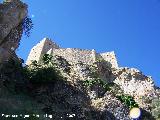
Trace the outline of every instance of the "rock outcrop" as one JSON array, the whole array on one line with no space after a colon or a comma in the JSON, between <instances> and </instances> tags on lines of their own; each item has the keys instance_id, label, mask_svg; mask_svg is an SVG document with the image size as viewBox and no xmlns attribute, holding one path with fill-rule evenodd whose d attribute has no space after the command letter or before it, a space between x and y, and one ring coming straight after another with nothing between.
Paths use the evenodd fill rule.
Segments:
<instances>
[{"instance_id":1,"label":"rock outcrop","mask_svg":"<svg viewBox=\"0 0 160 120\"><path fill-rule=\"evenodd\" d=\"M27 5L23 3L19 0L6 0L6 1L2 3L4 4L0 4L0 62L2 62L8 60L11 56L17 58L15 52L16 49L18 48L22 33L23 32L22 23L24 19L27 15Z\"/></svg>"},{"instance_id":2,"label":"rock outcrop","mask_svg":"<svg viewBox=\"0 0 160 120\"><path fill-rule=\"evenodd\" d=\"M108 52L99 54L94 50L85 50L74 48L62 48L58 46L58 45L47 38L44 38L41 42L34 46L29 55L26 64L30 66L33 60L37 60L36 61L40 62L43 55L48 54L52 55L55 59L60 60L59 63L63 62L68 64L62 64L64 65L58 64L60 70L61 70L62 74L70 84L75 87L76 85L80 90L81 88L79 83L83 82L86 80L90 80L99 78L103 80L108 84L113 83L115 84L110 92L104 92L104 89L98 85L99 86L94 86L86 90L86 92L90 99L91 105L95 110L101 111L101 115L104 120L114 119L117 120L129 120L131 119L129 115L129 109L117 99L116 95L123 94L132 96L138 104L141 109L143 109L143 120L146 115L146 113L151 114L152 109L151 103L154 98L160 98L159 93L157 88L156 88L152 79L150 76L146 76L138 70L134 68L118 67L117 60L114 52ZM92 67L97 69L93 79L90 75ZM106 116L110 114L108 113L112 114L113 118L112 117L108 118ZM155 118L151 117L145 118L150 120ZM69 73L64 70L69 68Z\"/></svg>"},{"instance_id":3,"label":"rock outcrop","mask_svg":"<svg viewBox=\"0 0 160 120\"><path fill-rule=\"evenodd\" d=\"M4 4L0 4L0 109L0 115L3 114L0 118L4 119L7 115L5 114L11 114L22 115L28 114L35 118L35 115L41 117L35 119L46 120L50 120L50 118L56 120L110 120L133 120L130 115L130 110L134 107L138 107L141 111L139 119L142 120L154 120L160 118L160 89L154 85L154 82L150 76L146 76L140 71L134 68L120 67L119 66L114 52L98 53L94 50L87 50L75 48L62 48L51 40L45 37L40 43L33 47L26 62L26 66L22 66L19 60L18 61L14 60L18 58L15 51L19 45L23 30L23 21L27 15L27 5L19 0L5 0ZM44 65L43 60L44 56L47 58ZM49 114L48 118L43 116ZM22 118L22 116L17 116Z\"/></svg>"}]
</instances>

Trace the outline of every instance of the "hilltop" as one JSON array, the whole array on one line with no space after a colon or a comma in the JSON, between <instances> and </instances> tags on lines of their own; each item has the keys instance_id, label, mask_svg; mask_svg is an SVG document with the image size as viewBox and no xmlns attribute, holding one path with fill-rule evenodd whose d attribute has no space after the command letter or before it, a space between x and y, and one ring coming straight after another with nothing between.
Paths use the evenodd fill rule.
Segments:
<instances>
[{"instance_id":1,"label":"hilltop","mask_svg":"<svg viewBox=\"0 0 160 120\"><path fill-rule=\"evenodd\" d=\"M0 104L1 108L0 110L1 120L6 119L7 115L9 115L7 119L16 119L22 120L25 114L31 115L26 119L47 120L51 119L58 120L128 120L132 120L130 113L133 108L138 108L141 112L139 119L142 120L156 120L160 119L160 89L154 85L153 79L149 76L147 76L137 69L125 67L119 67L117 58L114 52L97 53L93 48L93 50L74 48L62 48L52 40L48 38L45 38L32 48L32 49L25 64L21 58L19 58L15 52L19 45L23 31L29 36L29 31L32 27L31 19L28 18L28 5L18 0L8 0L0 4ZM16 115L19 117L15 118L10 115ZM51 116L43 116L47 114Z\"/></svg>"}]
</instances>

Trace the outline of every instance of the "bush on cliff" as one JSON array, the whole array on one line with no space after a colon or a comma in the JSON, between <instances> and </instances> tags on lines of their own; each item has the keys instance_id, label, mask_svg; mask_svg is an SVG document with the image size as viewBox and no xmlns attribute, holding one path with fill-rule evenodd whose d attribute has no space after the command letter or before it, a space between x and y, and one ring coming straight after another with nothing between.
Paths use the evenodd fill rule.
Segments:
<instances>
[{"instance_id":1,"label":"bush on cliff","mask_svg":"<svg viewBox=\"0 0 160 120\"><path fill-rule=\"evenodd\" d=\"M134 107L139 107L137 103L135 102L134 98L128 95L125 95L124 94L116 96L117 98L118 99L123 103L129 107L130 109Z\"/></svg>"},{"instance_id":2,"label":"bush on cliff","mask_svg":"<svg viewBox=\"0 0 160 120\"><path fill-rule=\"evenodd\" d=\"M154 98L152 101L152 105L151 103L152 107L152 115L158 120L160 120L160 98Z\"/></svg>"},{"instance_id":3,"label":"bush on cliff","mask_svg":"<svg viewBox=\"0 0 160 120\"><path fill-rule=\"evenodd\" d=\"M32 63L30 67L28 68L28 72L27 74L29 75L27 75L31 83L44 83L53 82L57 80L63 79L62 75L61 75L59 70L55 68L57 67L56 66L54 62L53 61L52 56L48 54L44 54L41 61L39 63L36 61L32 61Z\"/></svg>"},{"instance_id":4,"label":"bush on cliff","mask_svg":"<svg viewBox=\"0 0 160 120\"><path fill-rule=\"evenodd\" d=\"M24 18L22 22L22 26L24 33L27 37L29 37L31 33L31 31L33 28L33 24L32 19L27 16L27 17Z\"/></svg>"}]
</instances>

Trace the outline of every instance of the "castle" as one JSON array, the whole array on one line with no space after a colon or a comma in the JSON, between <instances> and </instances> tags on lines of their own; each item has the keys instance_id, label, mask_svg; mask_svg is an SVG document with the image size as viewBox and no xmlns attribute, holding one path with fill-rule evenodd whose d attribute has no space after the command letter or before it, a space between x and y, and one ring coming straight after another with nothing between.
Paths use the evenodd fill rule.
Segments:
<instances>
[{"instance_id":1,"label":"castle","mask_svg":"<svg viewBox=\"0 0 160 120\"><path fill-rule=\"evenodd\" d=\"M47 38L44 38L43 40L39 42L36 46L34 46L30 52L30 53L26 62L27 65L30 65L33 60L39 61L42 55L47 54L45 53L50 54L54 56L56 55L60 56L64 58L65 58L71 65L74 61L75 63L80 61L87 64L91 64L96 61L97 58L100 57L102 58L110 64L112 68L118 68L118 66L117 62L116 57L113 51L112 52L100 53L101 54L95 52L94 48L93 50L80 49L76 48L62 48L51 40Z\"/></svg>"},{"instance_id":2,"label":"castle","mask_svg":"<svg viewBox=\"0 0 160 120\"><path fill-rule=\"evenodd\" d=\"M22 32L19 37L15 36L19 33L17 31L21 25L22 21L27 15L27 5L22 3L20 0L6 0L5 4L1 5L0 3L0 11L2 15L0 13L0 64L1 69L7 62L10 58L15 57L16 62L12 62L1 70L2 72L4 69L4 74L0 75L0 92L1 96L0 100L1 112L9 110L9 113L16 110L16 111L25 112L28 111L28 106L32 112L43 114L50 113L57 119L62 116L65 118L67 113L75 113L76 117L83 119L96 119L115 120L113 119L122 120L131 120L129 113L129 108L122 102L118 99L116 95L128 95L133 97L138 104L142 111L142 116L146 117L146 120L154 120L149 116L153 115L159 117L160 106L152 107L151 101L159 100L156 102L159 103L160 97L160 89L155 86L153 81L151 77L145 75L140 71L134 68L118 67L117 61L114 52L98 53L94 50L90 50L73 48L62 48L50 39L45 38L36 45L32 49L30 53L26 62L27 66L31 64L33 60L40 61L41 57L45 54L49 54L53 56L61 56L65 62L64 61L65 65L58 64L59 61L57 62L58 68L62 74L65 80L57 80L53 78L53 84L47 81L46 80L46 84L30 84L31 81L26 81L28 77L26 77L19 64L12 64L18 62L19 60L15 52L20 43ZM117 83L111 87L111 91L104 90L104 86L100 85L96 82L93 86L88 89L88 87L81 87L81 83L85 80L92 80L97 81L95 76L93 80L88 73L92 71L92 63L96 62L97 60L101 60L96 65L98 74L93 74L98 77L105 82L105 86L110 82ZM21 92L29 93L21 96ZM65 64L66 61L71 64ZM47 74L41 74L48 77ZM7 102L10 104L6 106ZM110 64L110 67L106 66ZM127 102L128 105L128 99Z\"/></svg>"},{"instance_id":3,"label":"castle","mask_svg":"<svg viewBox=\"0 0 160 120\"><path fill-rule=\"evenodd\" d=\"M83 80L85 80L89 78L83 69L83 66L78 67L74 65L78 64L77 63L81 62L87 65L92 65L99 58L109 65L109 70L111 70L113 74L110 74L103 62L97 66L99 70L99 74L101 78L107 82L113 82L120 86L124 93L129 95L134 96L137 102L143 106L139 98L142 96L151 95L155 95L156 93L154 89L154 83L151 77L147 76L146 76L140 71L134 68L120 67L118 67L118 65L116 57L114 53L115 52L97 53L94 49L92 50L81 49L75 48L62 48L54 42L48 38L44 38L43 40L39 42L36 46L33 47L30 53L26 62L26 65L30 65L34 60L39 61L44 54L49 54L53 56L60 56L65 59L69 64L73 65L74 69L72 72L76 74L77 78L74 78L74 82L76 79ZM70 76L66 77L70 80Z\"/></svg>"}]
</instances>

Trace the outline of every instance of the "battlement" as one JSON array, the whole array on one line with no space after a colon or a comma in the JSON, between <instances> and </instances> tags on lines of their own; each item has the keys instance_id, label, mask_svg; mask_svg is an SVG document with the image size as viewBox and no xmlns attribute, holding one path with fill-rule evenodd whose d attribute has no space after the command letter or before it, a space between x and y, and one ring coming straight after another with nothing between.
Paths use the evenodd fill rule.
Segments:
<instances>
[{"instance_id":1,"label":"battlement","mask_svg":"<svg viewBox=\"0 0 160 120\"><path fill-rule=\"evenodd\" d=\"M92 50L83 49L73 48L61 48L55 43L49 39L48 38L44 38L43 40L39 42L36 46L33 47L30 53L26 62L27 65L32 64L30 63L34 60L39 61L42 55L48 53L46 54L50 54L54 56L56 55L61 56L67 60L70 64L79 62L80 61L87 64L91 64L95 62L97 57L100 56L106 61L110 63L111 64L113 68L117 68L118 66L115 54L113 53L115 52L109 52L98 54L94 49Z\"/></svg>"}]
</instances>

